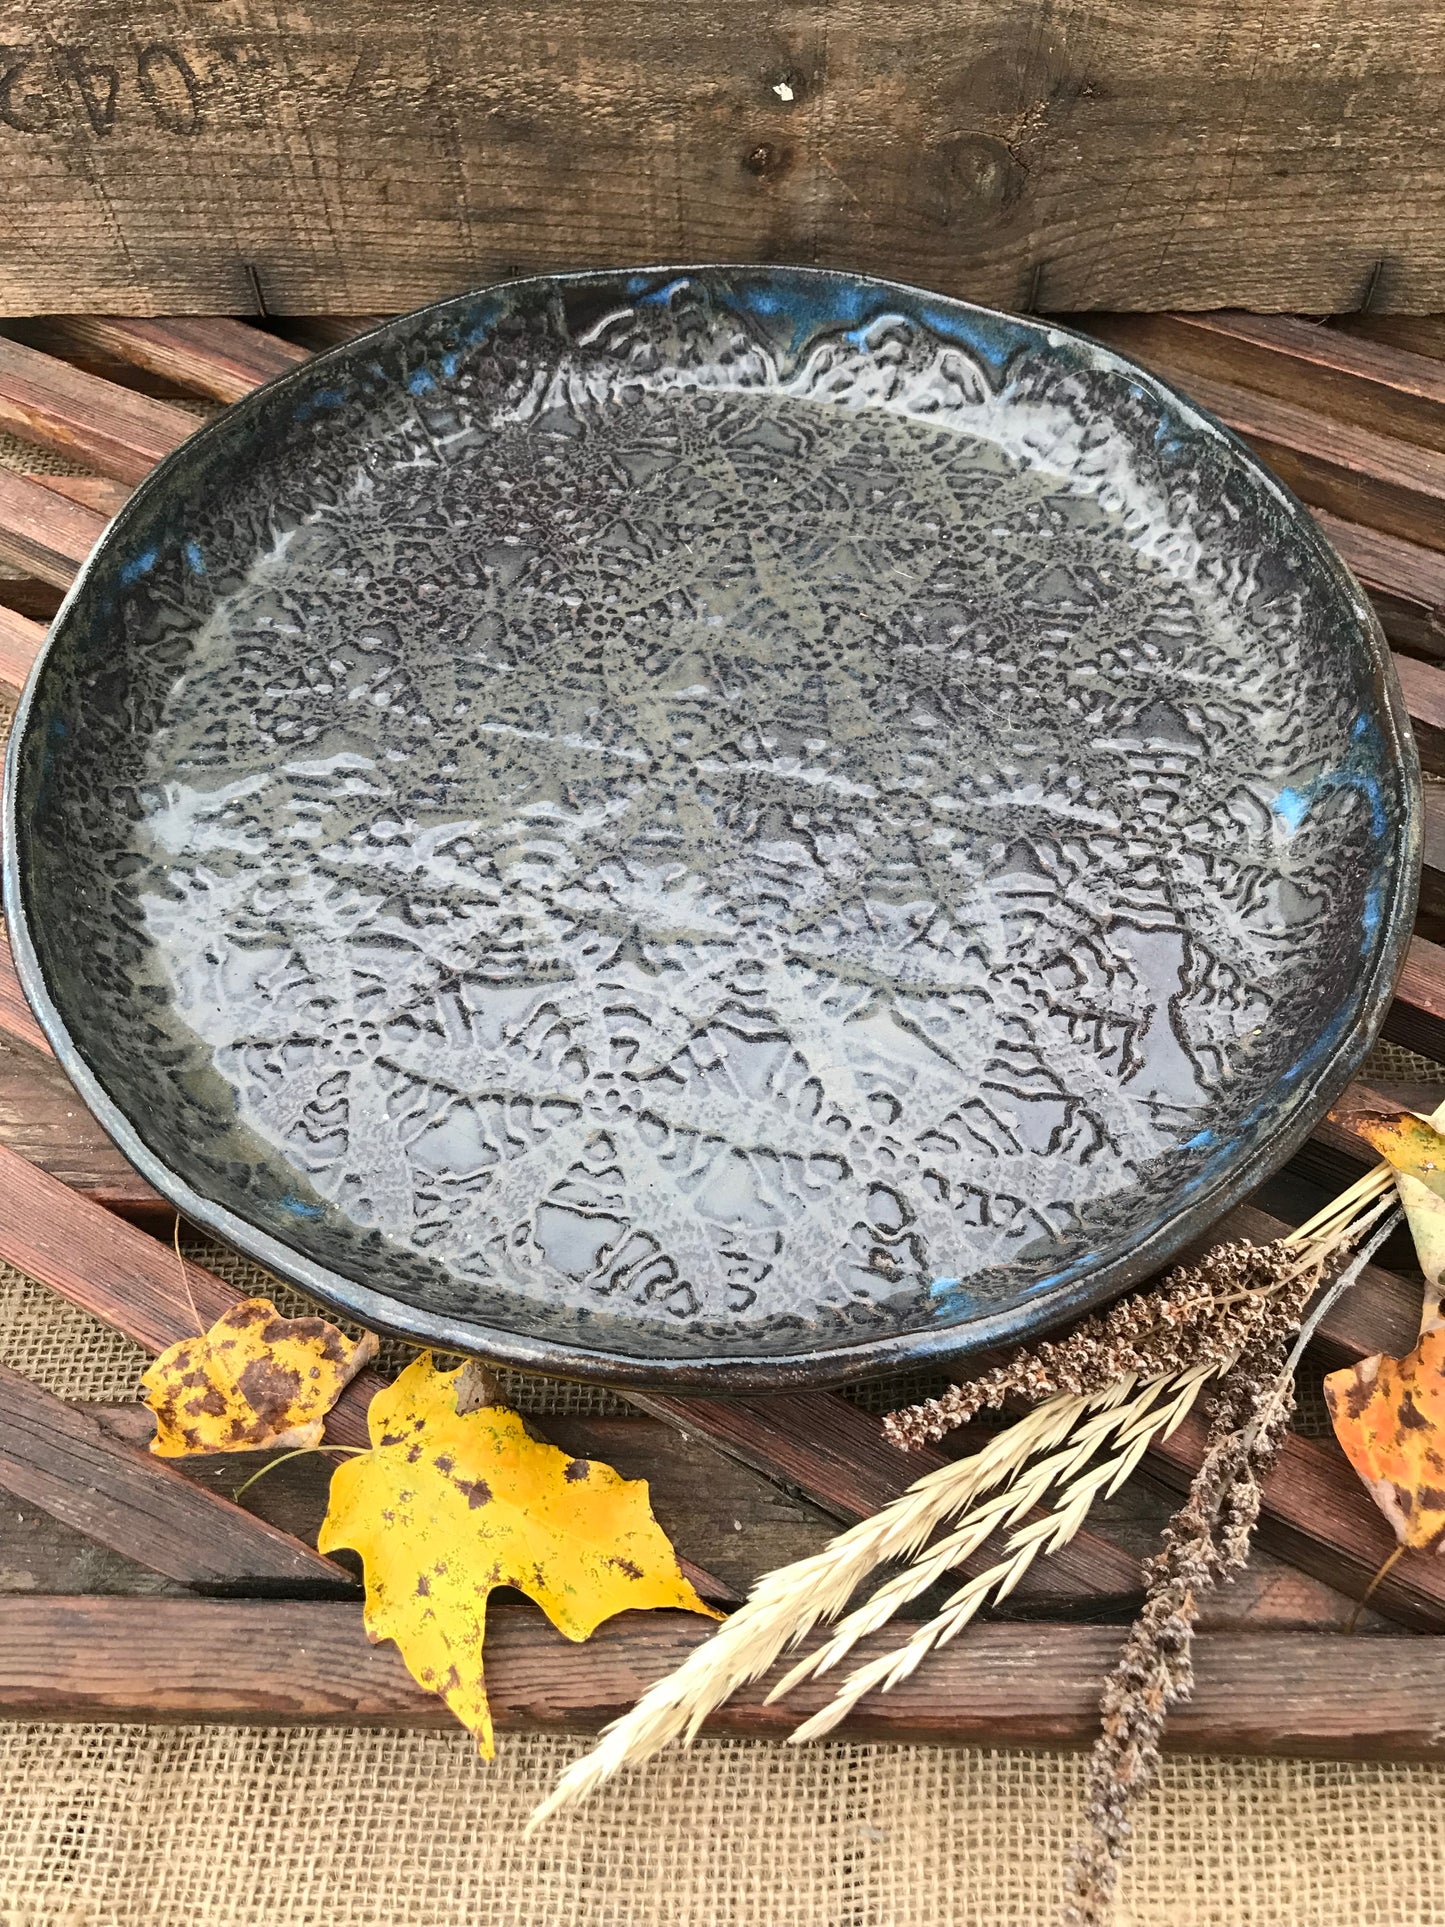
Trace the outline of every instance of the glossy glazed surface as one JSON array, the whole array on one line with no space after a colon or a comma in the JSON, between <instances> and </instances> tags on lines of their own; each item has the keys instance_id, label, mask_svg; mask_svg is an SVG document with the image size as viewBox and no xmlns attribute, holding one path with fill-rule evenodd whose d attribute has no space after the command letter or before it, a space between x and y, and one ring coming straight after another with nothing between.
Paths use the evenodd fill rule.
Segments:
<instances>
[{"instance_id":1,"label":"glossy glazed surface","mask_svg":"<svg viewBox=\"0 0 1445 1927\"><path fill-rule=\"evenodd\" d=\"M13 757L7 885L39 1014L150 1176L229 1235L372 1322L538 1364L717 1384L840 1375L1028 1328L1145 1271L1303 1134L1381 1015L1414 899L1414 769L1383 649L1359 595L1293 502L1219 430L1120 358L1060 332L840 275L720 270L524 283L410 317L262 392L165 464L120 520L57 626Z\"/></svg>"}]
</instances>

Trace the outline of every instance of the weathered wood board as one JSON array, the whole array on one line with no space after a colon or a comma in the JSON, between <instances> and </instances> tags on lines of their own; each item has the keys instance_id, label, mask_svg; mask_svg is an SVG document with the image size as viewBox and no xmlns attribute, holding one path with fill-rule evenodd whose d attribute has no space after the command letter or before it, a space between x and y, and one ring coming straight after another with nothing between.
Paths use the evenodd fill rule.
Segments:
<instances>
[{"instance_id":1,"label":"weathered wood board","mask_svg":"<svg viewBox=\"0 0 1445 1927\"><path fill-rule=\"evenodd\" d=\"M1445 151L1428 136L1445 118L1445 0L1392 9L1372 0L1290 0L1252 9L1228 0L1093 0L820 0L746 9L700 0L547 0L398 9L379 0L214 1L0 0L0 312L252 312L260 295L275 314L406 307L516 270L695 259L783 260L856 267L1015 307L1349 309L1445 309Z\"/></svg>"}]
</instances>

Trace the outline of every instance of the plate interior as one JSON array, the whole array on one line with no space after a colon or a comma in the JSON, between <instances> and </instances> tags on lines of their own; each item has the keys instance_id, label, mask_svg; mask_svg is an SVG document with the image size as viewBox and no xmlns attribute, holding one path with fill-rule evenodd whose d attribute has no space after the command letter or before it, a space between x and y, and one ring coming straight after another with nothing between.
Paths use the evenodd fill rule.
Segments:
<instances>
[{"instance_id":1,"label":"plate interior","mask_svg":"<svg viewBox=\"0 0 1445 1927\"><path fill-rule=\"evenodd\" d=\"M858 1360L1021 1327L1164 1250L1299 1120L1378 1007L1398 924L1411 792L1369 615L1298 509L1222 433L1115 355L1053 330L839 276L710 273L524 283L410 318L260 394L162 468L121 520L58 626L32 697L16 771L20 906L49 1018L157 1175L274 1263L402 1329L583 1367L598 1352L639 1366Z\"/></svg>"}]
</instances>

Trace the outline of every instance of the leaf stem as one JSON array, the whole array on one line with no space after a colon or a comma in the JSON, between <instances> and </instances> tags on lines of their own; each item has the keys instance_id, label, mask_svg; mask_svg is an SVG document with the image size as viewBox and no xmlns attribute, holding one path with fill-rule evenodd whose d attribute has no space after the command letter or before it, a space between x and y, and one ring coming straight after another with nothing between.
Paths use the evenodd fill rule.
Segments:
<instances>
[{"instance_id":1,"label":"leaf stem","mask_svg":"<svg viewBox=\"0 0 1445 1927\"><path fill-rule=\"evenodd\" d=\"M256 1470L236 1490L233 1495L234 1500L239 1501L243 1494L262 1477L288 1461L299 1457L322 1453L363 1454L370 1451L372 1447L347 1447L331 1444L323 1444L287 1451Z\"/></svg>"}]
</instances>

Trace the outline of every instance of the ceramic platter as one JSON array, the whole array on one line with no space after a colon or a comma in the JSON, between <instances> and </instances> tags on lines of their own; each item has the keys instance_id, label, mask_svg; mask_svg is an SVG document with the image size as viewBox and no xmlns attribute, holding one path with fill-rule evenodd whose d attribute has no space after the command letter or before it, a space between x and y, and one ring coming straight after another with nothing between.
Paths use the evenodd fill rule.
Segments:
<instances>
[{"instance_id":1,"label":"ceramic platter","mask_svg":"<svg viewBox=\"0 0 1445 1927\"><path fill-rule=\"evenodd\" d=\"M1032 1333L1148 1274L1289 1155L1373 1040L1411 925L1418 864L1418 771L1386 650L1359 591L1297 503L1216 422L1118 355L1053 327L846 275L772 268L595 273L514 283L410 315L298 369L208 425L136 490L68 598L23 702L6 783L6 905L26 991L81 1094L141 1171L190 1217L370 1326L540 1369L717 1390L859 1377Z\"/></svg>"}]
</instances>

